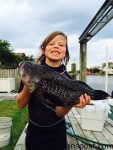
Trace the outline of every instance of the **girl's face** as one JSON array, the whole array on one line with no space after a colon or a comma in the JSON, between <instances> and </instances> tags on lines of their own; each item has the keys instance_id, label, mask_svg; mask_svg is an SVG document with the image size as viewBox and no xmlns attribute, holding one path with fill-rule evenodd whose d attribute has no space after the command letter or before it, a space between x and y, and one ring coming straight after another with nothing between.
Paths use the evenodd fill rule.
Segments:
<instances>
[{"instance_id":1,"label":"girl's face","mask_svg":"<svg viewBox=\"0 0 113 150\"><path fill-rule=\"evenodd\" d=\"M46 58L46 62L51 61L55 62L59 62L60 63L62 59L64 59L66 52L66 45L67 41L64 36L60 35L57 35L56 37L51 40L43 51L43 55L44 54Z\"/></svg>"}]
</instances>

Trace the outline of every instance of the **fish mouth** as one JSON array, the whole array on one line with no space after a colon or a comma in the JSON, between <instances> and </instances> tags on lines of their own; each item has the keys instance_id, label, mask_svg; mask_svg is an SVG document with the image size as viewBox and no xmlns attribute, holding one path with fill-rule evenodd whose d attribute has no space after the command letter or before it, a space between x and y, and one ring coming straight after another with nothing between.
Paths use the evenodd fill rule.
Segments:
<instances>
[{"instance_id":1,"label":"fish mouth","mask_svg":"<svg viewBox=\"0 0 113 150\"><path fill-rule=\"evenodd\" d=\"M20 75L23 75L24 71L23 67L25 63L25 61L23 61L19 63L18 67L18 71Z\"/></svg>"},{"instance_id":2,"label":"fish mouth","mask_svg":"<svg viewBox=\"0 0 113 150\"><path fill-rule=\"evenodd\" d=\"M18 66L20 70L22 68L25 63L25 61L21 61L23 62L20 62Z\"/></svg>"}]
</instances>

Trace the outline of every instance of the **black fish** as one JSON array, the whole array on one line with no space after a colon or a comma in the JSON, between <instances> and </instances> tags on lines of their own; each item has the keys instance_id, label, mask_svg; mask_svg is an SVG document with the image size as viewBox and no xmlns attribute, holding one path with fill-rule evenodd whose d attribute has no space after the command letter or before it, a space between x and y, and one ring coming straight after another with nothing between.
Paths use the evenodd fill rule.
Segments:
<instances>
[{"instance_id":1,"label":"black fish","mask_svg":"<svg viewBox=\"0 0 113 150\"><path fill-rule=\"evenodd\" d=\"M74 105L79 103L79 97L84 94L86 93L87 94L91 97L92 100L101 100L105 99L110 96L109 94L101 90L95 90L89 86L85 83L81 81L77 80L73 80L66 77L50 68L50 67L33 62L28 61L24 61L20 63L18 69L19 69L19 73L21 77L23 82L28 86L29 91L37 96L43 104L47 105L62 106L67 106Z\"/></svg>"}]
</instances>

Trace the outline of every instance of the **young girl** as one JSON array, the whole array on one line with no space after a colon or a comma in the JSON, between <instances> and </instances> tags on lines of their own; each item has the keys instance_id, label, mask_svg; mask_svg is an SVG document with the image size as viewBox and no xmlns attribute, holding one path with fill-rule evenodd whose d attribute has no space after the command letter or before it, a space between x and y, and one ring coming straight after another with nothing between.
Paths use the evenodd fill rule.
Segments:
<instances>
[{"instance_id":1,"label":"young girl","mask_svg":"<svg viewBox=\"0 0 113 150\"><path fill-rule=\"evenodd\" d=\"M66 132L65 121L64 116L71 110L72 106L65 107L57 106L51 109L48 108L41 103L35 95L29 93L29 92L26 86L21 82L21 83L18 96L16 98L16 103L19 108L24 108L28 103L29 117L29 124L27 129L26 138L26 143L25 141L26 146L26 150L66 150L66 146L67 142L66 137ZM69 76L65 68L69 59L69 54L67 42L67 37L64 33L60 32L54 32L49 35L45 39L41 45L41 49L42 53L41 57L38 59L41 64L49 66L49 67L63 75L68 77L69 79ZM90 98L89 96L85 94L86 95L81 95L80 99L80 103L73 106L76 107L82 108L85 107L89 102L90 104Z\"/></svg>"}]
</instances>

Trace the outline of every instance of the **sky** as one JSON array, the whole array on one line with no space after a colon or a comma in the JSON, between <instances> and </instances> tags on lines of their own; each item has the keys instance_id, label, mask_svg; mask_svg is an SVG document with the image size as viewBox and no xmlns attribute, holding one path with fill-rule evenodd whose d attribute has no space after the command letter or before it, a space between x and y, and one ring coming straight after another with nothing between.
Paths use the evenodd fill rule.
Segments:
<instances>
[{"instance_id":1,"label":"sky","mask_svg":"<svg viewBox=\"0 0 113 150\"><path fill-rule=\"evenodd\" d=\"M54 31L61 31L68 35L68 43L70 55L70 60L69 64L74 63L79 67L79 53L80 49L79 38L82 33L100 8L105 1L106 0L48 0L8 0L10 1L4 0L0 0L0 39L7 40L10 42L15 52L23 52L27 55L33 55L34 57L38 57L40 53L40 49L39 47L42 42L47 35ZM113 61L113 20L111 20L101 31L88 42L87 47L87 67L99 66L106 61L106 48L108 51L108 61Z\"/></svg>"}]
</instances>

